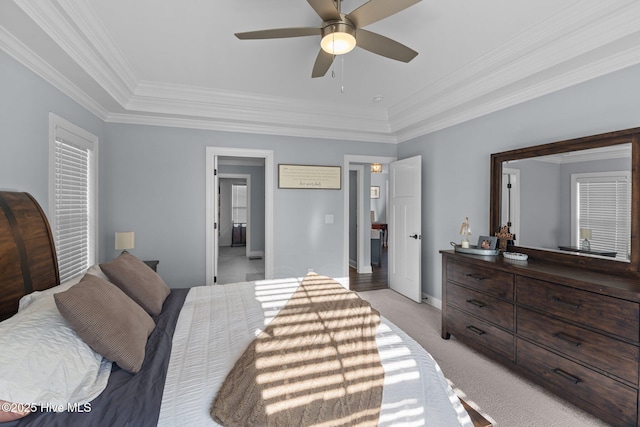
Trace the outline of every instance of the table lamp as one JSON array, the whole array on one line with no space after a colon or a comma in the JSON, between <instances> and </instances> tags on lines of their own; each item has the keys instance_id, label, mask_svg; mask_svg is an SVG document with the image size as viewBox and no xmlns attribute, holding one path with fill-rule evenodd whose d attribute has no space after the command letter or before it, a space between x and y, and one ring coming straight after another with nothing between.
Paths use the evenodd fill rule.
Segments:
<instances>
[{"instance_id":1,"label":"table lamp","mask_svg":"<svg viewBox=\"0 0 640 427\"><path fill-rule=\"evenodd\" d=\"M592 230L587 228L580 228L580 238L583 239L581 245L581 249L583 250L590 251L591 249L589 239L593 238L592 237Z\"/></svg>"},{"instance_id":2,"label":"table lamp","mask_svg":"<svg viewBox=\"0 0 640 427\"><path fill-rule=\"evenodd\" d=\"M134 232L115 232L115 250L122 250L122 253L127 253L128 249L134 249Z\"/></svg>"}]
</instances>

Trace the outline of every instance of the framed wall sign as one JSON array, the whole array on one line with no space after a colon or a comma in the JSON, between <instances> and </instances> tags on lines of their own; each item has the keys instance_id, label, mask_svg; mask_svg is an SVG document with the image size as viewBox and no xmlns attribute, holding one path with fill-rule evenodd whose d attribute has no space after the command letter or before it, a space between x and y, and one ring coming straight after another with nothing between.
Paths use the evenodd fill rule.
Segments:
<instances>
[{"instance_id":1,"label":"framed wall sign","mask_svg":"<svg viewBox=\"0 0 640 427\"><path fill-rule=\"evenodd\" d=\"M341 166L335 166L297 165L287 164L278 164L278 188L285 189L330 189L341 190Z\"/></svg>"},{"instance_id":2,"label":"framed wall sign","mask_svg":"<svg viewBox=\"0 0 640 427\"><path fill-rule=\"evenodd\" d=\"M371 186L370 193L370 198L373 199L379 199L380 197L380 187L378 186Z\"/></svg>"}]
</instances>

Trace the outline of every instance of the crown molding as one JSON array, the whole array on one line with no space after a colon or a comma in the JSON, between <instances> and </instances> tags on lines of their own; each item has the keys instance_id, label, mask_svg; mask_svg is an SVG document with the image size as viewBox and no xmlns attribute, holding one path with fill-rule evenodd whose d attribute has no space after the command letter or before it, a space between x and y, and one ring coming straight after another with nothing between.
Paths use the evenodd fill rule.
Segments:
<instances>
[{"instance_id":1,"label":"crown molding","mask_svg":"<svg viewBox=\"0 0 640 427\"><path fill-rule=\"evenodd\" d=\"M446 128L574 85L640 63L640 30L636 23L640 17L640 3L628 0L622 6L619 1L604 1L594 8L584 10L578 2L565 13L554 17L541 25L527 30L498 48L419 92L389 110L391 128L401 142ZM595 60L589 56L595 53L601 59ZM574 18L567 21L567 15Z\"/></svg>"},{"instance_id":2,"label":"crown molding","mask_svg":"<svg viewBox=\"0 0 640 427\"><path fill-rule=\"evenodd\" d=\"M633 0L604 0L589 9L576 0L562 12L536 26L526 29L506 43L388 109L371 107L366 109L324 105L285 98L139 81L87 2L64 0L13 0L114 102L95 99L80 89L44 60L0 27L0 48L103 120L110 122L262 134L386 143L404 142L541 96L640 63L640 2ZM123 111L110 111L108 105L122 106Z\"/></svg>"},{"instance_id":3,"label":"crown molding","mask_svg":"<svg viewBox=\"0 0 640 427\"><path fill-rule=\"evenodd\" d=\"M77 64L119 104L123 107L133 94L136 82L122 55L118 51L113 41L108 38L99 20L95 18L95 14L89 6L65 0L50 0L46 1L32 0L14 0L17 5Z\"/></svg>"},{"instance_id":4,"label":"crown molding","mask_svg":"<svg viewBox=\"0 0 640 427\"><path fill-rule=\"evenodd\" d=\"M394 136L381 133L342 130L323 127L318 128L281 125L270 123L265 124L253 122L219 120L211 118L206 119L184 118L127 112L129 113L110 113L105 122L113 123L171 127L231 132L309 138L357 141L363 142L396 144L397 140Z\"/></svg>"},{"instance_id":5,"label":"crown molding","mask_svg":"<svg viewBox=\"0 0 640 427\"><path fill-rule=\"evenodd\" d=\"M0 49L4 51L18 62L35 73L56 88L80 104L100 119L105 120L108 116L109 112L99 103L83 91L77 86L31 50L18 40L3 27L0 25Z\"/></svg>"}]
</instances>

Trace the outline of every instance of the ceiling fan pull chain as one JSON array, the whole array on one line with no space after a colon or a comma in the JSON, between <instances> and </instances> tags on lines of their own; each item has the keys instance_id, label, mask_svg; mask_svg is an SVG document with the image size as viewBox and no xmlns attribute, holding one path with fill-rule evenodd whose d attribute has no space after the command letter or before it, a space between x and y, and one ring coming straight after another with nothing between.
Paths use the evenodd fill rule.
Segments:
<instances>
[{"instance_id":1,"label":"ceiling fan pull chain","mask_svg":"<svg viewBox=\"0 0 640 427\"><path fill-rule=\"evenodd\" d=\"M341 93L344 93L344 55L342 55L341 58Z\"/></svg>"}]
</instances>

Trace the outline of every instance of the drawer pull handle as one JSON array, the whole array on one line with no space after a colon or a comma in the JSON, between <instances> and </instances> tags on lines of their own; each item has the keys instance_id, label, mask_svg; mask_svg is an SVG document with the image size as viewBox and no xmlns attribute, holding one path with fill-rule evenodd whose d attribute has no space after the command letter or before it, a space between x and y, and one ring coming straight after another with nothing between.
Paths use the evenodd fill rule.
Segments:
<instances>
[{"instance_id":1,"label":"drawer pull handle","mask_svg":"<svg viewBox=\"0 0 640 427\"><path fill-rule=\"evenodd\" d=\"M474 326L467 326L467 330L468 329L473 332L479 335L482 335L486 333L486 332Z\"/></svg>"},{"instance_id":2,"label":"drawer pull handle","mask_svg":"<svg viewBox=\"0 0 640 427\"><path fill-rule=\"evenodd\" d=\"M577 347L581 345L581 342L575 339L574 338L562 333L553 333L552 336L559 339L569 343Z\"/></svg>"},{"instance_id":3,"label":"drawer pull handle","mask_svg":"<svg viewBox=\"0 0 640 427\"><path fill-rule=\"evenodd\" d=\"M551 370L556 374L574 383L575 384L582 382L582 380L558 368L555 368Z\"/></svg>"},{"instance_id":4,"label":"drawer pull handle","mask_svg":"<svg viewBox=\"0 0 640 427\"><path fill-rule=\"evenodd\" d=\"M553 302L562 305L567 306L572 308L579 309L581 305L565 301L556 296L553 296L551 299Z\"/></svg>"},{"instance_id":5,"label":"drawer pull handle","mask_svg":"<svg viewBox=\"0 0 640 427\"><path fill-rule=\"evenodd\" d=\"M479 274L475 274L471 273L466 275L468 276L466 277L470 277L479 281L483 280L486 278Z\"/></svg>"},{"instance_id":6,"label":"drawer pull handle","mask_svg":"<svg viewBox=\"0 0 640 427\"><path fill-rule=\"evenodd\" d=\"M477 300L471 299L470 300L466 300L466 302L479 308L486 306L487 305Z\"/></svg>"}]
</instances>

